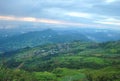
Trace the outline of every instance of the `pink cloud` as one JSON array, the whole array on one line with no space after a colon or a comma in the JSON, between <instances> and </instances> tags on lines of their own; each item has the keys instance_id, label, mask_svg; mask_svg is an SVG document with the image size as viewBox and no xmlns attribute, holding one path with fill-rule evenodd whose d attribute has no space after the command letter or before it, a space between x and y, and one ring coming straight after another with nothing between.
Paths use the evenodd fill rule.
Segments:
<instances>
[{"instance_id":1,"label":"pink cloud","mask_svg":"<svg viewBox=\"0 0 120 81\"><path fill-rule=\"evenodd\" d=\"M91 28L95 27L96 29L96 27L101 28L103 27L104 29L104 26L102 26L99 24L88 24L80 23L70 22L57 20L49 19L40 18L30 17L22 17L8 16L0 16L0 20L14 21L18 21L27 22L33 22L40 23L51 24L55 25L53 24L58 25L65 25L69 26L82 27L93 27Z\"/></svg>"}]
</instances>

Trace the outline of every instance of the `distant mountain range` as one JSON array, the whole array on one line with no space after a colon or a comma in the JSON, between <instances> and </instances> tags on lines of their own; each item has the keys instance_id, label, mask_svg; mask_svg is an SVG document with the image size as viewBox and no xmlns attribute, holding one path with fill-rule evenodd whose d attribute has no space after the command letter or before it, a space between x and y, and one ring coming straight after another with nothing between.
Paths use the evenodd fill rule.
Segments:
<instances>
[{"instance_id":1,"label":"distant mountain range","mask_svg":"<svg viewBox=\"0 0 120 81\"><path fill-rule=\"evenodd\" d=\"M60 33L56 31L49 29L41 31L39 31L30 32L23 34L22 34L9 37L5 37L7 38L1 40L0 43L1 46L0 49L5 51L17 49L26 47L30 47L44 44L49 43L59 43L68 42L76 40L87 41L89 40L87 37L80 33L75 33L67 32L69 33L65 32L66 33L60 32Z\"/></svg>"},{"instance_id":2,"label":"distant mountain range","mask_svg":"<svg viewBox=\"0 0 120 81\"><path fill-rule=\"evenodd\" d=\"M57 30L48 29L40 31L25 32L23 33L21 32L17 33L19 32L10 33L10 32L7 34L1 33L0 36L1 36L0 43L0 50L2 51L6 51L15 50L21 48L27 47L31 47L39 45L42 45L48 43L62 43L74 41L86 41L103 42L112 41L116 40L120 40L120 35L119 31L111 30L94 29L87 29L71 30Z\"/></svg>"}]
</instances>

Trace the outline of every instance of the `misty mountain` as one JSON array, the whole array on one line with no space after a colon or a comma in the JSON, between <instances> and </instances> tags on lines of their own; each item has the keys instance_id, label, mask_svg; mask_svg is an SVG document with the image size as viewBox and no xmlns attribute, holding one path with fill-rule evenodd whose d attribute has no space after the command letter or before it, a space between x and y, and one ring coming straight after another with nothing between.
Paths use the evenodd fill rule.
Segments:
<instances>
[{"instance_id":1,"label":"misty mountain","mask_svg":"<svg viewBox=\"0 0 120 81\"><path fill-rule=\"evenodd\" d=\"M100 42L104 42L111 41L120 40L120 35L119 31L113 30L97 29L80 29L76 30L78 29L64 30L60 30L44 29L46 30L36 31L31 31L24 33L19 32L15 32L15 31L11 33L9 31L9 36L6 36L0 39L0 50L5 51L13 50L26 47L31 47L39 45L42 45L48 43L62 43L74 41L87 41Z\"/></svg>"},{"instance_id":2,"label":"misty mountain","mask_svg":"<svg viewBox=\"0 0 120 81\"><path fill-rule=\"evenodd\" d=\"M19 48L30 47L34 46L41 45L48 43L61 43L73 41L77 40L84 41L90 41L86 36L80 33L72 32L62 32L58 31L60 32L54 30L48 29L47 30L39 31L30 32L18 35L15 35L11 37L8 37L4 39L0 40L0 45L1 45L0 49L5 51L19 49Z\"/></svg>"},{"instance_id":3,"label":"misty mountain","mask_svg":"<svg viewBox=\"0 0 120 81\"><path fill-rule=\"evenodd\" d=\"M89 30L85 29L82 29L77 31L80 32L85 35L88 39L93 40L91 41L102 42L113 41L120 40L120 31L119 30L115 30L103 29L87 29Z\"/></svg>"}]
</instances>

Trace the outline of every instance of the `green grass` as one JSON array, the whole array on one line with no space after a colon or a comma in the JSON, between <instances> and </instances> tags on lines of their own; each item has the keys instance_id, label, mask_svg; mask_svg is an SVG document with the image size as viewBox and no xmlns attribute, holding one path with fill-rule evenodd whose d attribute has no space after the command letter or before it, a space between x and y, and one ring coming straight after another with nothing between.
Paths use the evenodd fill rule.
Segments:
<instances>
[{"instance_id":1,"label":"green grass","mask_svg":"<svg viewBox=\"0 0 120 81\"><path fill-rule=\"evenodd\" d=\"M86 79L86 75L78 70L72 69L62 68L58 68L54 70L53 73L56 74L57 78L58 76L58 81L83 81L81 80L88 81Z\"/></svg>"},{"instance_id":2,"label":"green grass","mask_svg":"<svg viewBox=\"0 0 120 81\"><path fill-rule=\"evenodd\" d=\"M85 57L84 60L86 62L93 62L97 64L104 64L105 63L104 59L96 57Z\"/></svg>"}]
</instances>

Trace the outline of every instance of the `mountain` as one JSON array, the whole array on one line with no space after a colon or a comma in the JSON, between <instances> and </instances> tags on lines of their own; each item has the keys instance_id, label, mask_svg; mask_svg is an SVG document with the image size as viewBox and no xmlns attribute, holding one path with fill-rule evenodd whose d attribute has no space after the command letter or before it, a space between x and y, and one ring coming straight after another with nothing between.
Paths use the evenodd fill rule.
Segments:
<instances>
[{"instance_id":1,"label":"mountain","mask_svg":"<svg viewBox=\"0 0 120 81\"><path fill-rule=\"evenodd\" d=\"M5 37L1 37L0 42L0 46L1 44L0 49L2 51L7 51L14 50L26 47L31 47L39 45L41 45L49 43L62 43L74 41L85 41L102 42L113 41L120 40L120 32L116 30L100 29L89 29L81 28L79 29L66 29L62 30L58 29L47 29L39 31L31 31L22 33L18 32L13 32L3 35ZM3 34L5 33L0 33Z\"/></svg>"},{"instance_id":2,"label":"mountain","mask_svg":"<svg viewBox=\"0 0 120 81\"><path fill-rule=\"evenodd\" d=\"M116 30L106 29L99 29L85 28L80 28L76 29L68 29L70 30L65 29L67 30L63 32L63 30L60 32L66 33L64 32L69 32L74 33L72 32L77 33L76 35L80 33L84 35L85 36L87 36L85 37L92 41L97 42L102 42L115 41L120 40L120 30Z\"/></svg>"},{"instance_id":3,"label":"mountain","mask_svg":"<svg viewBox=\"0 0 120 81\"><path fill-rule=\"evenodd\" d=\"M77 40L84 41L89 41L89 39L82 34L80 33L72 33L70 32L66 33L68 32L62 33L60 31L60 33L56 31L49 29L41 31L35 31L22 34L13 36L11 37L7 37L6 39L2 39L0 42L1 47L0 48L2 50L6 51L13 50L26 47L30 47L34 46L41 45L48 43L60 43L73 41Z\"/></svg>"},{"instance_id":4,"label":"mountain","mask_svg":"<svg viewBox=\"0 0 120 81\"><path fill-rule=\"evenodd\" d=\"M84 33L82 34L87 35L85 36L92 40L98 42L102 42L113 41L120 40L120 31L118 30L102 29L90 29L86 30L88 29L83 29L82 32L80 30L79 32Z\"/></svg>"}]
</instances>

